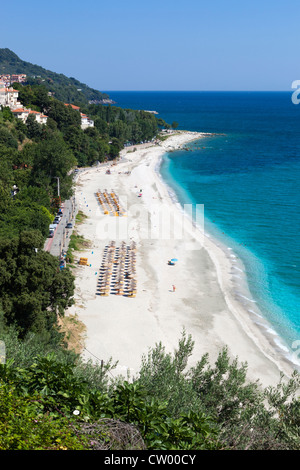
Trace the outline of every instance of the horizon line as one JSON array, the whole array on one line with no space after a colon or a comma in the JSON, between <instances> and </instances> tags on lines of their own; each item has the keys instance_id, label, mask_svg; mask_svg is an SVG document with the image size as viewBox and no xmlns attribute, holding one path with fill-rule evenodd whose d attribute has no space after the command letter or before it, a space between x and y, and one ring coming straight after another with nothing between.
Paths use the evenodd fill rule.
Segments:
<instances>
[{"instance_id":1,"label":"horizon line","mask_svg":"<svg viewBox=\"0 0 300 470\"><path fill-rule=\"evenodd\" d=\"M229 93L268 93L266 92L273 93L287 93L292 92L292 88L291 90L136 90L132 89L128 90L114 89L115 90L110 89L112 90L105 90L101 92L103 93L116 92L170 92L168 93L177 92L184 92L188 93L199 92L204 93L208 92L208 93L212 92Z\"/></svg>"}]
</instances>

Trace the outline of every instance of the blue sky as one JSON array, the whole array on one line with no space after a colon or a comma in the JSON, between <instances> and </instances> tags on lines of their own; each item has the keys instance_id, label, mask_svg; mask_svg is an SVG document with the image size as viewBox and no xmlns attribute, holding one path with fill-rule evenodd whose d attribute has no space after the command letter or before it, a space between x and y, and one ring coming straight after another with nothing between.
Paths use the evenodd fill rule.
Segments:
<instances>
[{"instance_id":1,"label":"blue sky","mask_svg":"<svg viewBox=\"0 0 300 470\"><path fill-rule=\"evenodd\" d=\"M240 0L152 0L148 2L133 0L85 0L53 0L49 2L16 0L12 3L7 2L1 8L0 47L7 47L12 50L22 59L59 73L74 77L100 91L129 90L291 90L291 83L300 78L299 46L300 42L299 11L299 0L254 0L250 1Z\"/></svg>"}]
</instances>

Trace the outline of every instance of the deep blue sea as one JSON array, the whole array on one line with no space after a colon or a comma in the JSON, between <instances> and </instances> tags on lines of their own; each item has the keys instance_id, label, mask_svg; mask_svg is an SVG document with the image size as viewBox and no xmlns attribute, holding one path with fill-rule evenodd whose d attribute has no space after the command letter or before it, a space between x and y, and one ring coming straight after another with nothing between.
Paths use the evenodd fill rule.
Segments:
<instances>
[{"instance_id":1,"label":"deep blue sea","mask_svg":"<svg viewBox=\"0 0 300 470\"><path fill-rule=\"evenodd\" d=\"M289 349L293 351L293 342L300 339L299 287L300 283L300 257L299 242L300 224L299 207L300 153L300 105L292 104L290 92L107 92L119 107L125 108L154 110L168 123L179 122L178 129L211 133L217 134L189 144L189 152L182 150L164 155L160 171L163 178L175 192L180 203L204 204L206 230L233 249L244 265L252 298L264 316Z\"/></svg>"}]
</instances>

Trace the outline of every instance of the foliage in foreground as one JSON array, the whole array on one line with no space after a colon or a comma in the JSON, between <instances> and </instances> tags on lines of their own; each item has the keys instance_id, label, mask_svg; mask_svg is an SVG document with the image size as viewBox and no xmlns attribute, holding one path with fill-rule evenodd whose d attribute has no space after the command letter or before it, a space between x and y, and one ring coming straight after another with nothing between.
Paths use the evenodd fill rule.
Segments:
<instances>
[{"instance_id":1,"label":"foliage in foreground","mask_svg":"<svg viewBox=\"0 0 300 470\"><path fill-rule=\"evenodd\" d=\"M39 417L38 422L45 423L51 417L55 437L56 420L61 421L63 416L66 420L56 428L63 426L67 437L78 436L78 442L71 441L71 446L83 441L88 438L94 444L111 447L112 443L107 428L107 420L118 420L122 423L127 423L136 428L145 446L149 449L216 449L222 446L217 439L217 430L213 422L202 414L189 413L173 417L167 409L167 404L157 399L149 399L146 390L137 383L129 383L125 381L116 385L109 393L95 389L90 389L89 383L84 381L75 374L72 366L59 364L53 357L38 357L36 362L26 369L15 368L8 364L0 366L0 389L4 390L2 401L7 403L6 410L7 418L3 414L1 418L3 427L9 430L8 435L13 435L14 439L9 440L3 437L2 444L2 449L28 449L28 442L27 437L22 445L24 438L32 432L32 421ZM22 417L20 426L10 417L14 415L14 403L21 402L20 412ZM47 445L43 440L41 427L41 441L37 432L36 441L30 443L36 447ZM7 397L13 392L15 399L11 399L12 409L7 409L10 405ZM97 428L97 423L105 418L103 425ZM67 433L68 423L70 428L71 436ZM87 423L89 424L89 433L86 435ZM33 403L38 403L39 407L33 408ZM8 384L13 387L7 391ZM60 436L60 444L64 437Z\"/></svg>"},{"instance_id":2,"label":"foliage in foreground","mask_svg":"<svg viewBox=\"0 0 300 470\"><path fill-rule=\"evenodd\" d=\"M31 345L31 353L24 358L26 350L19 354L16 347L16 340L7 343L7 363L0 365L0 409L6 410L0 414L0 442L3 449L54 448L119 449L183 450L210 449L273 449L300 450L300 403L296 395L299 390L299 377L296 373L289 381L281 381L277 387L262 389L258 383L249 383L246 378L247 367L230 360L226 349L221 351L215 364L210 364L207 355L203 356L194 368L186 367L193 350L193 341L183 333L175 354L167 353L161 344L156 345L142 361L142 367L137 377L129 381L121 377L112 377L113 363L95 365L91 363L84 363L76 354L52 352L48 356L36 355L38 348L33 346L34 340L22 340Z\"/></svg>"},{"instance_id":3,"label":"foliage in foreground","mask_svg":"<svg viewBox=\"0 0 300 470\"><path fill-rule=\"evenodd\" d=\"M43 398L36 396L32 396L24 394L19 394L13 386L5 383L1 383L0 390L0 450L81 450L86 447L86 443L78 436L68 420L63 417L53 416L43 411Z\"/></svg>"}]
</instances>

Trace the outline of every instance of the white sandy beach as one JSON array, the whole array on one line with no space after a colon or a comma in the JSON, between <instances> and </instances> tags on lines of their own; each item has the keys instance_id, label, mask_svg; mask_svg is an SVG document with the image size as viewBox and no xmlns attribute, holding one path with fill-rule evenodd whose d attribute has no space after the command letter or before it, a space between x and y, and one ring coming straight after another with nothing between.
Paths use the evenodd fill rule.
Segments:
<instances>
[{"instance_id":1,"label":"white sandy beach","mask_svg":"<svg viewBox=\"0 0 300 470\"><path fill-rule=\"evenodd\" d=\"M167 188L155 170L162 155L167 151L201 137L200 133L182 132L173 135L159 145L138 146L136 151L127 148L122 151L120 160L116 165L110 166L111 174L106 174L107 166L100 166L82 171L78 178L75 193L77 208L88 216L84 222L76 227L77 232L91 241L91 248L81 253L76 253L77 260L81 256L88 257L88 266L79 266L74 269L76 280L75 304L66 312L77 317L86 327L85 349L83 355L86 359L107 361L110 357L119 363L113 375L129 373L133 375L138 373L142 355L161 341L168 352L177 347L183 328L192 335L195 345L189 365L194 365L206 352L213 362L223 346L227 346L232 358L238 356L240 362L248 362L248 379L259 380L263 386L278 384L281 371L290 376L292 369L272 340L254 319L259 317L249 311L236 293L236 279L233 275L234 263L240 263L231 251L214 242L211 237L193 226L191 219L183 215L182 209L174 203ZM129 243L133 240L137 242L136 265L137 293L135 299L111 294L106 297L98 295L97 284L105 245L112 240L118 245L124 240ZM113 189L127 209L127 217L117 217L103 214L95 193L99 190ZM178 259L174 267L167 264L171 258ZM174 293L172 285L177 286Z\"/></svg>"}]
</instances>

